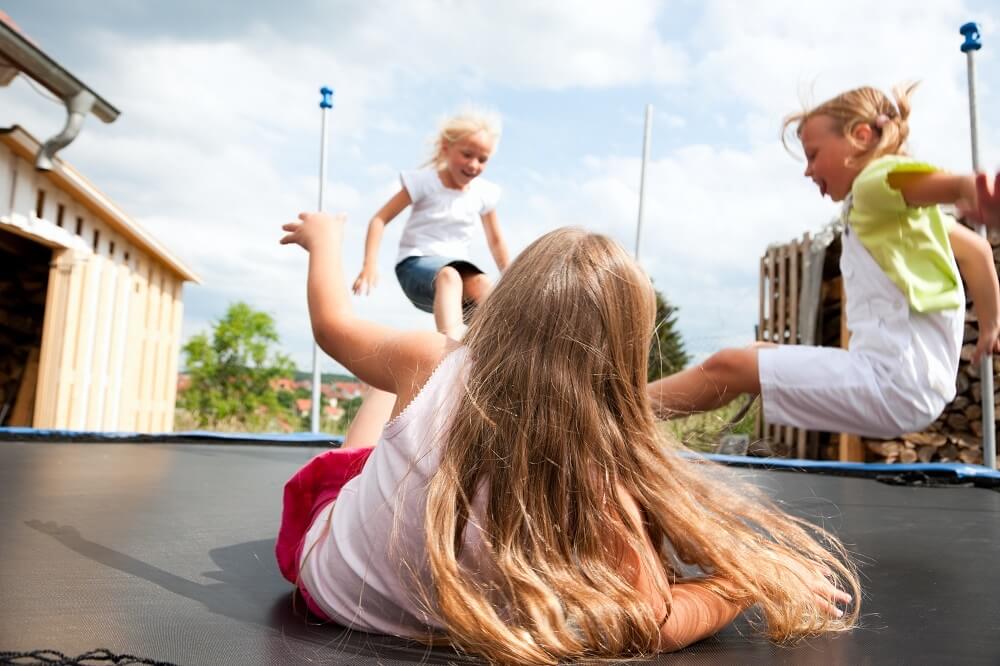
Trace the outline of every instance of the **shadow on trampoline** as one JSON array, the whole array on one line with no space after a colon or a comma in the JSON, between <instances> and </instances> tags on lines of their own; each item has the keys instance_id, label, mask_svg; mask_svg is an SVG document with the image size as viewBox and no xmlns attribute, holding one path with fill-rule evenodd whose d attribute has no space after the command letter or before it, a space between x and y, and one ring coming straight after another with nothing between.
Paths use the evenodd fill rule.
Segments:
<instances>
[{"instance_id":1,"label":"shadow on trampoline","mask_svg":"<svg viewBox=\"0 0 1000 666\"><path fill-rule=\"evenodd\" d=\"M86 538L73 526L35 519L23 522L26 526L52 538L66 548L100 565L147 581L166 591L200 603L209 611L240 622L250 622L294 639L337 650L341 657L360 656L418 661L425 664L483 663L446 648L430 648L419 643L404 641L396 638L355 631L320 620L309 614L302 599L279 575L274 560L274 539L263 539L215 548L209 551L209 556L218 569L201 575L219 582L207 584L197 583ZM259 610L270 605L269 611L263 615Z\"/></svg>"},{"instance_id":2,"label":"shadow on trampoline","mask_svg":"<svg viewBox=\"0 0 1000 666\"><path fill-rule=\"evenodd\" d=\"M25 525L52 538L70 550L101 565L150 582L164 590L200 603L208 610L239 621L259 622L261 615L250 610L271 603L276 592L288 592L287 584L277 587L274 575L261 576L261 565L272 568L274 540L260 540L212 549L208 555L221 570L207 572L202 575L220 582L208 584L197 583L123 553L87 539L74 527L49 521L28 520Z\"/></svg>"}]
</instances>

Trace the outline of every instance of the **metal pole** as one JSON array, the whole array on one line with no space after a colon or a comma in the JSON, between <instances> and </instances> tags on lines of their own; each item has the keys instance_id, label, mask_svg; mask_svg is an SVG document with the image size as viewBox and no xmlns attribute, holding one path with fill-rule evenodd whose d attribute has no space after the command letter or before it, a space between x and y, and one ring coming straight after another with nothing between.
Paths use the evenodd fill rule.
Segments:
<instances>
[{"instance_id":1,"label":"metal pole","mask_svg":"<svg viewBox=\"0 0 1000 666\"><path fill-rule=\"evenodd\" d=\"M640 253L640 244L641 232L644 214L644 204L647 162L648 162L650 149L653 106L650 104L646 104L643 150L641 168L639 194L639 201L635 248L635 257L638 262Z\"/></svg>"},{"instance_id":2,"label":"metal pole","mask_svg":"<svg viewBox=\"0 0 1000 666\"><path fill-rule=\"evenodd\" d=\"M996 469L996 429L994 411L994 379L992 354L987 354L980 362L981 400L983 432L983 464L991 469ZM972 162L974 172L978 173L980 169L978 132L978 117L976 95L976 78L974 58L974 52L981 48L978 24L970 22L961 26L960 33L966 38L961 47L967 58L967 70ZM978 233L983 237L987 236L986 226L976 225Z\"/></svg>"},{"instance_id":3,"label":"metal pole","mask_svg":"<svg viewBox=\"0 0 1000 666\"><path fill-rule=\"evenodd\" d=\"M322 97L320 104L321 112L321 133L320 156L318 211L322 212L324 208L324 189L326 177L327 112L333 106L332 102L333 90L324 85L320 90ZM311 433L320 433L320 423L321 379L320 362L321 352L318 344L314 342L313 351L312 379L311 420Z\"/></svg>"}]
</instances>

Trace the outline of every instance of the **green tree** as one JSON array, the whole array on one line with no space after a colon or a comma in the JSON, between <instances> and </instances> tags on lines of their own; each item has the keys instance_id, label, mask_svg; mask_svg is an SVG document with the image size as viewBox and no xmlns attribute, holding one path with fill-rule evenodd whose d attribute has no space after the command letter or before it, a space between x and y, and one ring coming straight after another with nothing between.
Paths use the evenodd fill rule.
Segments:
<instances>
[{"instance_id":1,"label":"green tree","mask_svg":"<svg viewBox=\"0 0 1000 666\"><path fill-rule=\"evenodd\" d=\"M200 333L192 337L183 347L186 368L191 380L189 388L178 396L178 406L188 411L200 427L217 427L235 423L241 424L250 430L257 430L279 418L287 419L292 414L283 405L278 391L271 386L272 379L292 376L294 368L290 358L271 349L279 342L273 318L264 312L256 311L244 303L238 302L230 305L223 318L214 324L211 335Z\"/></svg>"},{"instance_id":2,"label":"green tree","mask_svg":"<svg viewBox=\"0 0 1000 666\"><path fill-rule=\"evenodd\" d=\"M363 401L363 398L359 396L345 401L341 405L344 411L338 422L338 427L341 432L346 433L358 412Z\"/></svg>"},{"instance_id":3,"label":"green tree","mask_svg":"<svg viewBox=\"0 0 1000 666\"><path fill-rule=\"evenodd\" d=\"M684 347L683 340L676 329L677 321L677 308L668 302L659 290L655 290L656 300L656 327L649 354L648 375L648 381L653 381L667 375L677 372L685 367L690 359Z\"/></svg>"}]
</instances>

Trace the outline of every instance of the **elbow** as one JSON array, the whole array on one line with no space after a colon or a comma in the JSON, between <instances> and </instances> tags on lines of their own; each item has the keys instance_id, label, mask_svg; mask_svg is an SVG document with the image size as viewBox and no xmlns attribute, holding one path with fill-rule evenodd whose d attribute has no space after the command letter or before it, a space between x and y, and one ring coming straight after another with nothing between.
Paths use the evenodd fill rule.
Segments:
<instances>
[{"instance_id":1,"label":"elbow","mask_svg":"<svg viewBox=\"0 0 1000 666\"><path fill-rule=\"evenodd\" d=\"M688 646L690 642L686 642L672 632L668 632L665 630L660 631L658 651L664 653L674 652L682 649Z\"/></svg>"},{"instance_id":2,"label":"elbow","mask_svg":"<svg viewBox=\"0 0 1000 666\"><path fill-rule=\"evenodd\" d=\"M972 231L968 236L970 250L978 255L988 256L992 257L992 247L987 238L975 231Z\"/></svg>"},{"instance_id":3,"label":"elbow","mask_svg":"<svg viewBox=\"0 0 1000 666\"><path fill-rule=\"evenodd\" d=\"M312 330L313 337L316 345L320 347L325 353L329 354L328 347L328 339L324 327L313 321Z\"/></svg>"},{"instance_id":4,"label":"elbow","mask_svg":"<svg viewBox=\"0 0 1000 666\"><path fill-rule=\"evenodd\" d=\"M689 630L685 631L675 625L671 627L673 623L669 622L660 630L658 652L674 652L685 648L716 633L708 631L697 632Z\"/></svg>"},{"instance_id":5,"label":"elbow","mask_svg":"<svg viewBox=\"0 0 1000 666\"><path fill-rule=\"evenodd\" d=\"M984 264L987 260L992 264L992 248L987 239L974 232L963 228L964 234L952 236L951 240L952 250L960 271L964 274L970 270L975 270L980 264Z\"/></svg>"},{"instance_id":6,"label":"elbow","mask_svg":"<svg viewBox=\"0 0 1000 666\"><path fill-rule=\"evenodd\" d=\"M974 234L971 240L968 252L969 257L964 261L967 266L976 265L976 273L981 273L984 277L991 276L996 279L996 270L992 246L988 240L978 234ZM962 260L956 257L959 262L961 271Z\"/></svg>"},{"instance_id":7,"label":"elbow","mask_svg":"<svg viewBox=\"0 0 1000 666\"><path fill-rule=\"evenodd\" d=\"M327 354L333 356L333 343L340 336L338 336L336 319L323 317L313 317L311 320L313 337L317 345Z\"/></svg>"}]
</instances>

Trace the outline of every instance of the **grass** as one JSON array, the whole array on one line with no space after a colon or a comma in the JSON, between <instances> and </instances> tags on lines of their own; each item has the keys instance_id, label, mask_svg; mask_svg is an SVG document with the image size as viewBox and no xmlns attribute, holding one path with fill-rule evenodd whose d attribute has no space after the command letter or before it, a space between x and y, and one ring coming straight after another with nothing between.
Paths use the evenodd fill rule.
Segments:
<instances>
[{"instance_id":1,"label":"grass","mask_svg":"<svg viewBox=\"0 0 1000 666\"><path fill-rule=\"evenodd\" d=\"M735 401L719 409L713 411L660 422L661 432L676 439L693 450L704 452L714 452L720 437L726 434L746 434L753 437L755 420L759 409L759 403L755 403L741 420L730 427L726 427L729 422L746 403L746 397Z\"/></svg>"},{"instance_id":2,"label":"grass","mask_svg":"<svg viewBox=\"0 0 1000 666\"><path fill-rule=\"evenodd\" d=\"M702 452L715 452L720 437L726 434L746 434L753 437L754 425L759 408L759 402L753 405L743 419L727 428L727 424L746 403L744 397L717 410L661 422L658 424L662 433L679 441L691 449ZM268 420L253 427L239 420L233 419L226 422L214 424L207 429L219 432L285 432L296 429L290 427L288 423L273 419ZM174 431L180 431L201 429L194 418L183 409L177 408L175 412ZM323 421L321 429L328 434L342 434L339 421Z\"/></svg>"}]
</instances>

